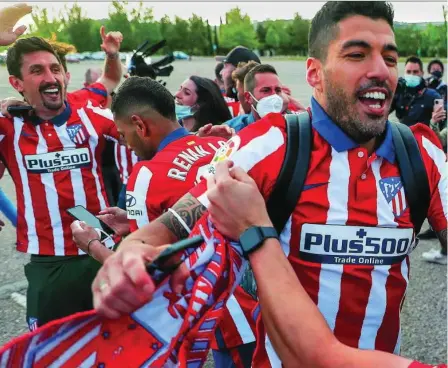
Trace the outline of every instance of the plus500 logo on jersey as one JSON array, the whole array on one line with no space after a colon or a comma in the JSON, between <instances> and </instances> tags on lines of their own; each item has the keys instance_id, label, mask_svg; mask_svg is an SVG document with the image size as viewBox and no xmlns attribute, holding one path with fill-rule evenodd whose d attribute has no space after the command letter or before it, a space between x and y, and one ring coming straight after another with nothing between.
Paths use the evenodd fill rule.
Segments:
<instances>
[{"instance_id":1,"label":"plus500 logo on jersey","mask_svg":"<svg viewBox=\"0 0 448 368\"><path fill-rule=\"evenodd\" d=\"M391 265L402 261L410 251L413 238L413 229L407 229L376 228L368 227L325 225L304 224L302 228L300 246L300 258L306 261L327 264L381 265Z\"/></svg>"},{"instance_id":2,"label":"plus500 logo on jersey","mask_svg":"<svg viewBox=\"0 0 448 368\"><path fill-rule=\"evenodd\" d=\"M32 155L26 155L24 159L27 170L31 173L41 174L44 173L51 173L68 170L76 169L89 166L91 161L90 158L90 153L88 148L81 148L77 149Z\"/></svg>"}]
</instances>

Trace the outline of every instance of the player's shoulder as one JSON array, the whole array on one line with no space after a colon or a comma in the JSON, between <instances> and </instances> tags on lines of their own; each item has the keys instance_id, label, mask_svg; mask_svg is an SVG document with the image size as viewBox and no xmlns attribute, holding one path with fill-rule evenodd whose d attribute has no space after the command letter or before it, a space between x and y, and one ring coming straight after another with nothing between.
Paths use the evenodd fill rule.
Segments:
<instances>
[{"instance_id":1,"label":"player's shoulder","mask_svg":"<svg viewBox=\"0 0 448 368\"><path fill-rule=\"evenodd\" d=\"M138 181L146 181L149 183L154 175L157 171L157 165L151 160L144 160L138 162L133 166L132 171L128 179L128 185L133 186Z\"/></svg>"},{"instance_id":2,"label":"player's shoulder","mask_svg":"<svg viewBox=\"0 0 448 368\"><path fill-rule=\"evenodd\" d=\"M422 146L426 146L429 144L435 146L441 150L442 150L441 142L440 141L436 134L435 134L431 128L424 124L420 123L419 123L410 127L411 130L419 145Z\"/></svg>"},{"instance_id":3,"label":"player's shoulder","mask_svg":"<svg viewBox=\"0 0 448 368\"><path fill-rule=\"evenodd\" d=\"M19 117L9 118L0 113L0 128L2 128L2 130L14 129L14 123L17 122L23 123L24 122L24 118L23 117Z\"/></svg>"},{"instance_id":4,"label":"player's shoulder","mask_svg":"<svg viewBox=\"0 0 448 368\"><path fill-rule=\"evenodd\" d=\"M285 136L286 128L286 124L285 119L282 114L278 113L271 113L249 125L237 133L241 140L244 144L248 141L267 134L270 135L276 135L280 133Z\"/></svg>"},{"instance_id":5,"label":"player's shoulder","mask_svg":"<svg viewBox=\"0 0 448 368\"><path fill-rule=\"evenodd\" d=\"M93 100L88 99L90 100L83 101L82 103L75 104L84 110L87 115L95 120L96 119L106 119L113 122L114 120L112 112L110 109L102 107L100 104Z\"/></svg>"}]
</instances>

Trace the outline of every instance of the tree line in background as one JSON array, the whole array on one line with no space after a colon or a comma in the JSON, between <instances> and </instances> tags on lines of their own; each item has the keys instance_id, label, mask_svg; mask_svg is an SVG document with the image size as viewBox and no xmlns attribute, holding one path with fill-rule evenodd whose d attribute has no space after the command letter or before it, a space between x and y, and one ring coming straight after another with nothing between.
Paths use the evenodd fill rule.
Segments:
<instances>
[{"instance_id":1,"label":"tree line in background","mask_svg":"<svg viewBox=\"0 0 448 368\"><path fill-rule=\"evenodd\" d=\"M242 13L239 8L235 8L226 13L219 26L210 26L208 21L194 14L187 20L177 17L171 19L166 15L158 21L154 18L153 9L147 7L141 1L136 8L130 9L127 1L113 1L109 7L108 20L97 20L89 18L85 11L76 3L71 7L66 6L57 19L49 19L47 9L36 8L32 15L34 23L30 28L30 34L54 39L74 45L78 52L91 51L98 51L101 42L99 31L101 25L105 25L107 31L120 31L124 37L121 50L125 52L135 50L145 39L153 43L165 39L169 41L163 53L178 50L183 51L191 55L207 56L226 53L235 46L242 45L259 51L261 55L306 55L309 24L309 20L304 19L296 12L292 20L269 20L257 23L253 23L248 15ZM423 27L417 25L397 24L395 28L396 39L401 56L418 55L424 57L447 57L447 40L446 11L443 7L445 23L441 25L429 24Z\"/></svg>"}]
</instances>

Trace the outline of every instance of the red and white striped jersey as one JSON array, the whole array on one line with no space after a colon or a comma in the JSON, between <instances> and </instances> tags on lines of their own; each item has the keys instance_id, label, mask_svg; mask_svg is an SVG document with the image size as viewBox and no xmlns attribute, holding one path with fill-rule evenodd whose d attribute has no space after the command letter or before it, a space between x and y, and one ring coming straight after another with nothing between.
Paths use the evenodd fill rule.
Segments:
<instances>
[{"instance_id":1,"label":"red and white striped jersey","mask_svg":"<svg viewBox=\"0 0 448 368\"><path fill-rule=\"evenodd\" d=\"M199 178L208 167L217 150L225 144L225 140L215 137L202 138L188 133L185 129L181 128L170 134L164 141L164 145L151 160L141 161L136 164L128 180L126 196L126 205L130 228L132 232L160 216L171 207L199 181Z\"/></svg>"},{"instance_id":2,"label":"red and white striped jersey","mask_svg":"<svg viewBox=\"0 0 448 368\"><path fill-rule=\"evenodd\" d=\"M139 160L137 155L124 144L117 142L114 148L115 161L120 174L120 178L123 184L127 184L129 176L130 176L135 165Z\"/></svg>"},{"instance_id":3,"label":"red and white striped jersey","mask_svg":"<svg viewBox=\"0 0 448 368\"><path fill-rule=\"evenodd\" d=\"M307 178L299 201L280 237L282 246L302 284L323 315L336 336L342 342L353 347L399 352L400 344L400 311L409 279L409 254L415 246L413 228L396 160L389 122L383 143L372 155L349 138L326 114L314 98L312 102L313 138L311 157ZM266 200L272 191L281 168L285 153L285 120L280 114L271 114L241 131L215 157L212 162L230 158L253 177ZM428 127L420 124L412 127L426 167L431 193L431 200L427 218L436 232L447 228L447 181L445 165L446 157L436 136ZM280 363L268 339L257 330L257 349L253 366L263 368L269 361L276 368ZM207 207L206 184L202 182L190 192Z\"/></svg>"},{"instance_id":4,"label":"red and white striped jersey","mask_svg":"<svg viewBox=\"0 0 448 368\"><path fill-rule=\"evenodd\" d=\"M108 93L105 87L102 83L96 82L91 84L87 87L71 92L67 92L67 100L70 104L75 103L84 103L88 100L95 102L102 107L104 107L107 105Z\"/></svg>"},{"instance_id":5,"label":"red and white striped jersey","mask_svg":"<svg viewBox=\"0 0 448 368\"><path fill-rule=\"evenodd\" d=\"M73 255L84 254L73 241L70 228L73 218L66 213L66 209L78 205L85 206L91 213L97 213L108 206L101 170L101 155L106 140L118 141L118 133L109 111L96 107L89 101L87 104L68 104L64 112L50 121L42 121L37 118L22 119L17 117L12 120L0 117L0 153L4 162L8 168L16 187L18 207L17 250L25 253L44 255Z\"/></svg>"}]
</instances>

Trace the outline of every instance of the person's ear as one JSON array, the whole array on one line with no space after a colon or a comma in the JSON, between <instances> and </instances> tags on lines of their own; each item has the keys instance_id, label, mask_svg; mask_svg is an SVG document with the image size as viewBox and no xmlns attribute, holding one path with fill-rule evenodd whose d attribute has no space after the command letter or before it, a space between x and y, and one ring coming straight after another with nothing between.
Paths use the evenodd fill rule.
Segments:
<instances>
[{"instance_id":1,"label":"person's ear","mask_svg":"<svg viewBox=\"0 0 448 368\"><path fill-rule=\"evenodd\" d=\"M140 138L144 138L150 135L150 133L149 129L146 124L141 118L140 116L136 115L132 115L131 118L131 122L134 126L137 134Z\"/></svg>"},{"instance_id":2,"label":"person's ear","mask_svg":"<svg viewBox=\"0 0 448 368\"><path fill-rule=\"evenodd\" d=\"M23 81L17 77L15 76L9 76L9 81L11 85L14 89L20 93L23 93L24 90L23 85Z\"/></svg>"},{"instance_id":3,"label":"person's ear","mask_svg":"<svg viewBox=\"0 0 448 368\"><path fill-rule=\"evenodd\" d=\"M315 58L308 58L306 62L306 78L309 85L315 89L319 91L322 91L323 87L323 66L321 62L321 61Z\"/></svg>"},{"instance_id":4,"label":"person's ear","mask_svg":"<svg viewBox=\"0 0 448 368\"><path fill-rule=\"evenodd\" d=\"M244 92L244 97L246 101L249 105L254 105L256 101L253 99L255 98L253 98L251 93L247 91Z\"/></svg>"}]
</instances>

